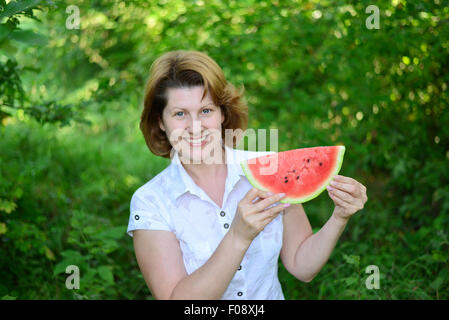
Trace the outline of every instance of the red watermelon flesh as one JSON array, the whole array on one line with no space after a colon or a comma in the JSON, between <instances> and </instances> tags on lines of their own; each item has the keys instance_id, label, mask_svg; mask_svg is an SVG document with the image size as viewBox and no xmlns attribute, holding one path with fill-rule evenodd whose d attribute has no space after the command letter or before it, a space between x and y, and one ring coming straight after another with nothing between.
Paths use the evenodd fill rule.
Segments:
<instances>
[{"instance_id":1,"label":"red watermelon flesh","mask_svg":"<svg viewBox=\"0 0 449 320\"><path fill-rule=\"evenodd\" d=\"M304 148L275 153L251 159L241 162L242 169L251 184L255 187L259 189L276 193L286 193L286 197L281 202L288 203L302 203L310 200L316 197L323 191L333 178L339 171L341 167L345 150L345 146L322 146L320 147Z\"/></svg>"}]
</instances>

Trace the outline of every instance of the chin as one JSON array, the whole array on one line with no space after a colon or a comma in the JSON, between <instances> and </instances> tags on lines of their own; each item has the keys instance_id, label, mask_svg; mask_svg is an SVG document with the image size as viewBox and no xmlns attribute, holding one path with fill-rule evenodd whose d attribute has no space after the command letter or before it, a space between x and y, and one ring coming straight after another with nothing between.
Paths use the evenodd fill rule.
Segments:
<instances>
[{"instance_id":1,"label":"chin","mask_svg":"<svg viewBox=\"0 0 449 320\"><path fill-rule=\"evenodd\" d=\"M211 164L213 163L218 164L223 162L221 153L214 152L214 150L222 150L221 144L210 144L210 143L202 147L193 147L189 145L184 145L180 152L180 155L185 163L192 164L200 164L202 163L207 164ZM185 150L185 152L182 151Z\"/></svg>"}]
</instances>

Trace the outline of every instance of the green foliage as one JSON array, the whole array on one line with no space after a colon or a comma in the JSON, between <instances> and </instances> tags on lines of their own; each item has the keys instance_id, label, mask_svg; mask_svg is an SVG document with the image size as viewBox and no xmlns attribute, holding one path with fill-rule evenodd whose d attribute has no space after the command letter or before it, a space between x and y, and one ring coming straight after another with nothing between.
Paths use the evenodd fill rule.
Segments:
<instances>
[{"instance_id":1,"label":"green foliage","mask_svg":"<svg viewBox=\"0 0 449 320\"><path fill-rule=\"evenodd\" d=\"M27 48L33 46L41 46L47 44L47 37L30 29L23 30L19 28L21 16L40 21L34 14L34 10L41 10L55 4L51 1L33 0L24 0L22 1L11 1L7 5L5 1L0 1L0 50L0 79L3 79L0 83L0 127L4 119L13 116L17 110L21 110L41 123L57 123L62 127L67 125L72 121L76 121L85 123L89 123L79 114L86 102L84 101L78 101L79 109L77 113L74 112L75 106L72 104L61 104L55 99L46 100L38 99L34 99L24 91L22 82L23 72L29 72L36 73L40 71L38 68L34 68L30 66L24 67L20 67L15 57L21 48Z\"/></svg>"},{"instance_id":2,"label":"green foliage","mask_svg":"<svg viewBox=\"0 0 449 320\"><path fill-rule=\"evenodd\" d=\"M250 112L250 127L256 129L279 128L279 150L322 145L344 144L347 150L341 174L352 177L367 186L369 199L364 208L352 218L326 265L311 283L302 283L293 278L280 263L280 279L287 299L448 299L449 285L449 169L449 116L448 107L449 1L376 1L380 11L380 29L366 29L367 1L179 1L76 1L80 11L80 29L68 29L66 25L68 1L0 1L0 269L5 276L0 284L0 297L7 299L57 298L68 299L151 298L135 260L131 241L125 234L130 198L135 189L163 169L168 161L149 155L138 127L143 89L150 65L159 55L169 50L192 49L206 52L219 63L231 83L245 86ZM303 205L316 233L327 220L333 208L330 198L321 196ZM80 265L81 289L72 291L65 289L65 268L71 264ZM380 289L367 289L365 268L376 264L380 271Z\"/></svg>"},{"instance_id":3,"label":"green foliage","mask_svg":"<svg viewBox=\"0 0 449 320\"><path fill-rule=\"evenodd\" d=\"M114 140L112 136L98 138L74 136L57 137L52 133L57 128L48 126L44 128L32 123L18 125L8 125L0 135L1 164L0 169L0 221L6 228L3 233L0 227L0 269L4 273L0 287L0 295L24 299L54 298L71 299L123 299L148 298L148 292L135 260L132 244L125 233L128 211L129 195L148 177L148 173L161 169L163 164L157 161L149 165L148 160L141 156L140 169L128 170L126 163L136 164L137 155L146 151L140 146L128 146L126 154L115 148L104 149L105 144ZM65 288L66 268L70 265L77 265L80 269L80 289L73 292Z\"/></svg>"}]
</instances>

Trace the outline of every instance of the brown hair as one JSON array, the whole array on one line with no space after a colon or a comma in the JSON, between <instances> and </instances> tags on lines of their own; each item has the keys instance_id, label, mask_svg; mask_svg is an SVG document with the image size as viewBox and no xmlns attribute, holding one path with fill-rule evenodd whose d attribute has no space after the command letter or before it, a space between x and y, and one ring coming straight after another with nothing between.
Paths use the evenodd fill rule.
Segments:
<instances>
[{"instance_id":1,"label":"brown hair","mask_svg":"<svg viewBox=\"0 0 449 320\"><path fill-rule=\"evenodd\" d=\"M230 83L226 79L222 70L214 60L204 53L197 51L178 50L168 52L156 59L151 66L149 78L145 87L144 108L141 115L140 128L150 151L156 155L169 158L172 147L165 133L159 126L159 119L162 119L162 113L167 103L167 89L198 86L204 86L203 100L209 91L214 104L220 107L225 117L222 127L222 134L223 142L225 129L246 129L248 120L248 107L243 97L244 91L244 86L241 87L240 92ZM235 147L238 142L233 139L231 147Z\"/></svg>"}]
</instances>

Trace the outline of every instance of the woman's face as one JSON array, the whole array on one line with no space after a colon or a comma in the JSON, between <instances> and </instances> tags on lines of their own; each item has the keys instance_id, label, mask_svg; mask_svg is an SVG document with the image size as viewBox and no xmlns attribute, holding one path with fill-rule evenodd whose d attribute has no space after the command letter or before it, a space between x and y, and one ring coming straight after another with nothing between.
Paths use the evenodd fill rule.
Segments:
<instances>
[{"instance_id":1,"label":"woman's face","mask_svg":"<svg viewBox=\"0 0 449 320\"><path fill-rule=\"evenodd\" d=\"M160 127L166 134L173 148L178 151L179 156L184 163L211 163L212 156L215 160L222 159L220 155L222 150L221 143L221 125L224 120L224 117L219 106L215 106L209 94L209 92L201 102L204 86L195 86L188 88L171 88L167 90L167 104L162 113L162 121L159 122Z\"/></svg>"}]
</instances>

